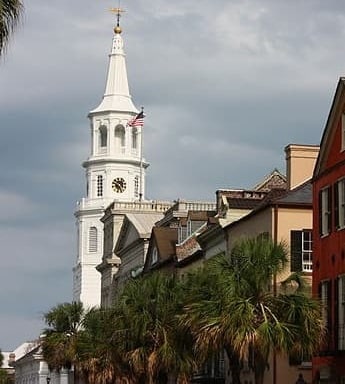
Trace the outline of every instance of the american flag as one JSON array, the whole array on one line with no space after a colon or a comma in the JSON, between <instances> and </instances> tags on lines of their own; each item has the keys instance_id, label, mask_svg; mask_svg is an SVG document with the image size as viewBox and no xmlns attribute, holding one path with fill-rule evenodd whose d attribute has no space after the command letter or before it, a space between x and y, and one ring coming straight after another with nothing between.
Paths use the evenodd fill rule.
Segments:
<instances>
[{"instance_id":1,"label":"american flag","mask_svg":"<svg viewBox=\"0 0 345 384\"><path fill-rule=\"evenodd\" d=\"M135 117L129 121L128 121L127 125L130 126L134 127L141 126L141 128L144 124L144 119L145 115L144 115L143 111L140 111Z\"/></svg>"}]
</instances>

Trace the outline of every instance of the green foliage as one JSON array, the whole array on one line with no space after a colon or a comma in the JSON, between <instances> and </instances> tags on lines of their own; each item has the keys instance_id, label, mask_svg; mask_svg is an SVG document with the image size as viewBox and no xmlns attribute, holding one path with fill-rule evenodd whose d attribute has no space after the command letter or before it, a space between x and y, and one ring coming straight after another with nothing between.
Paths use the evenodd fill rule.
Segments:
<instances>
[{"instance_id":1,"label":"green foliage","mask_svg":"<svg viewBox=\"0 0 345 384\"><path fill-rule=\"evenodd\" d=\"M157 382L164 383L169 374L176 376L183 382L187 380L195 367L195 357L192 349L193 345L190 333L179 323L178 319L183 310L184 302L184 296L183 285L173 276L168 276L158 273L130 281L126 286L117 304L122 319L123 331L127 338L127 342L125 347L126 355L132 369L137 377L146 377L149 383Z\"/></svg>"},{"instance_id":2,"label":"green foliage","mask_svg":"<svg viewBox=\"0 0 345 384\"><path fill-rule=\"evenodd\" d=\"M0 56L1 56L8 43L11 34L15 28L23 10L23 3L19 0L0 0Z\"/></svg>"},{"instance_id":3,"label":"green foliage","mask_svg":"<svg viewBox=\"0 0 345 384\"><path fill-rule=\"evenodd\" d=\"M211 356L225 349L229 358L233 384L239 384L242 360L248 360L255 374L256 383L261 384L268 364L268 356L271 351L309 355L317 348L323 333L319 303L304 294L302 280L298 280L296 290L274 289L275 276L283 270L287 263L285 243L275 244L270 240L261 237L253 239L243 239L234 246L230 255L220 255L206 262L203 267L189 274L185 281L179 281L176 277L156 272L149 275L131 280L126 285L111 309L95 309L85 312L81 304L75 303L60 304L44 315L48 327L43 344L43 354L50 367L56 369L73 365L86 383L101 384L141 384L166 383L169 377L173 377L181 384L189 382L191 374ZM291 283L296 276L286 283Z\"/></svg>"},{"instance_id":4,"label":"green foliage","mask_svg":"<svg viewBox=\"0 0 345 384\"><path fill-rule=\"evenodd\" d=\"M230 255L221 255L209 261L202 270L190 278L188 301L183 321L188 324L196 338L196 347L203 353L224 348L235 362L239 360L249 360L250 355L254 357L252 368L254 368L256 383L262 383L264 372L268 364L268 357L271 350L288 353L293 349L310 354L318 347L323 330L319 303L296 290L295 294L277 293L273 285L275 276L283 270L287 261L287 249L284 243L275 244L269 239L259 237L250 239L243 239L235 244ZM206 291L207 281L210 289Z\"/></svg>"},{"instance_id":5,"label":"green foliage","mask_svg":"<svg viewBox=\"0 0 345 384\"><path fill-rule=\"evenodd\" d=\"M54 307L44 315L44 319L48 327L44 332L45 336L42 343L42 351L44 357L51 369L59 370L64 367L69 368L73 365L76 359L76 345L79 332L82 326L85 312L81 303L72 302L60 304Z\"/></svg>"}]
</instances>

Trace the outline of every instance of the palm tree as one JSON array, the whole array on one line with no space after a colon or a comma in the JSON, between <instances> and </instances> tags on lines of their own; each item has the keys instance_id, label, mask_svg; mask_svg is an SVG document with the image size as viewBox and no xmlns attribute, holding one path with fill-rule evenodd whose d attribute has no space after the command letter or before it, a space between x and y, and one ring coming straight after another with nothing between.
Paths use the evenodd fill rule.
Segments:
<instances>
[{"instance_id":1,"label":"palm tree","mask_svg":"<svg viewBox=\"0 0 345 384\"><path fill-rule=\"evenodd\" d=\"M112 383L121 384L126 384L131 382L130 377L130 370L120 351L124 351L120 346L124 344L117 329L119 326L119 317L115 309L91 309L85 316L83 324L83 328L78 337L77 348L78 370L86 383L99 384L108 384Z\"/></svg>"},{"instance_id":2,"label":"palm tree","mask_svg":"<svg viewBox=\"0 0 345 384\"><path fill-rule=\"evenodd\" d=\"M8 43L10 37L19 20L23 10L23 3L19 0L0 0L0 56L1 56Z\"/></svg>"},{"instance_id":3,"label":"palm tree","mask_svg":"<svg viewBox=\"0 0 345 384\"><path fill-rule=\"evenodd\" d=\"M42 347L43 356L50 368L58 371L62 368L70 369L77 360L76 353L77 338L82 326L85 313L82 303L76 302L68 303L59 304L52 308L51 310L44 314L44 319L48 327L44 332L45 337L43 338Z\"/></svg>"},{"instance_id":4,"label":"palm tree","mask_svg":"<svg viewBox=\"0 0 345 384\"><path fill-rule=\"evenodd\" d=\"M283 243L275 244L269 239L260 237L251 239L241 239L234 247L229 255L221 255L211 260L203 271L213 287L208 297L195 296L186 307L184 318L196 335L198 349L203 350L225 348L230 358L250 361L252 356L252 366L256 384L262 384L269 357L270 351L288 353L293 350L310 354L317 349L323 330L320 307L318 302L300 292L288 294L283 291L276 292L273 286L274 278L285 269L287 261L287 248ZM191 291L190 298L199 289L195 286ZM239 377L236 373L234 381L239 383Z\"/></svg>"},{"instance_id":5,"label":"palm tree","mask_svg":"<svg viewBox=\"0 0 345 384\"><path fill-rule=\"evenodd\" d=\"M187 383L195 367L195 357L192 350L193 344L190 333L178 324L178 316L181 312L183 307L183 292L182 285L176 277L155 272L149 275L130 281L125 287L117 304L120 312L122 330L118 330L126 342L123 345L124 353L134 377L136 377L139 383L166 383L169 376L176 378L179 383Z\"/></svg>"}]
</instances>

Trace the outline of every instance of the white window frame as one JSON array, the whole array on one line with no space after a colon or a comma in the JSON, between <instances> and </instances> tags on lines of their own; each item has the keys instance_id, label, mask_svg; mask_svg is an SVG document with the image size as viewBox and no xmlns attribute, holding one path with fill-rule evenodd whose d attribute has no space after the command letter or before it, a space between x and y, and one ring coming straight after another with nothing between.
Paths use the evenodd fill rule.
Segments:
<instances>
[{"instance_id":1,"label":"white window frame","mask_svg":"<svg viewBox=\"0 0 345 384\"><path fill-rule=\"evenodd\" d=\"M337 323L338 331L338 350L345 350L345 275L338 276L338 325Z\"/></svg>"},{"instance_id":2,"label":"white window frame","mask_svg":"<svg viewBox=\"0 0 345 384\"><path fill-rule=\"evenodd\" d=\"M312 231L304 231L303 229L302 234L302 271L305 272L312 272L312 254L313 256L312 247L313 242L312 235Z\"/></svg>"},{"instance_id":3,"label":"white window frame","mask_svg":"<svg viewBox=\"0 0 345 384\"><path fill-rule=\"evenodd\" d=\"M321 212L321 224L320 222L321 228L321 235L324 236L328 235L330 231L329 232L331 213L331 207L329 207L329 200L330 188L328 185L327 187L321 190L321 208L320 206Z\"/></svg>"},{"instance_id":4,"label":"white window frame","mask_svg":"<svg viewBox=\"0 0 345 384\"><path fill-rule=\"evenodd\" d=\"M343 179L338 180L337 184L338 194L338 221L339 229L341 229L345 227L345 178L341 178Z\"/></svg>"},{"instance_id":5,"label":"white window frame","mask_svg":"<svg viewBox=\"0 0 345 384\"><path fill-rule=\"evenodd\" d=\"M103 175L97 175L97 182L96 189L97 197L102 197L103 195Z\"/></svg>"}]
</instances>

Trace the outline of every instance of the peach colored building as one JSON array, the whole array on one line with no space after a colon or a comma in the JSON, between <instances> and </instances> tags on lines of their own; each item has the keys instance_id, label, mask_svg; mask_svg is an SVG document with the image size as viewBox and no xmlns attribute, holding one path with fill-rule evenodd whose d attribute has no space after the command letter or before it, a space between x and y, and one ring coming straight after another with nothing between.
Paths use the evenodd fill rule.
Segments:
<instances>
[{"instance_id":1,"label":"peach colored building","mask_svg":"<svg viewBox=\"0 0 345 384\"><path fill-rule=\"evenodd\" d=\"M319 147L313 146L289 145L285 149L287 164L287 181L288 189L272 190L266 197L261 204L247 215L238 220L227 225L224 229L227 242L227 250L229 251L237 240L244 237L251 237L261 234L267 234L276 242L284 241L288 245L290 260L286 269L277 279L277 283L285 279L293 272L303 272L311 282L312 268L312 226L313 222L312 207L312 186L310 180L318 153ZM265 383L294 383L301 372L307 382L311 382L311 362L299 360L293 361L286 356L272 356L270 367L265 374ZM252 377L249 371L243 374L243 380L251 381Z\"/></svg>"}]
</instances>

